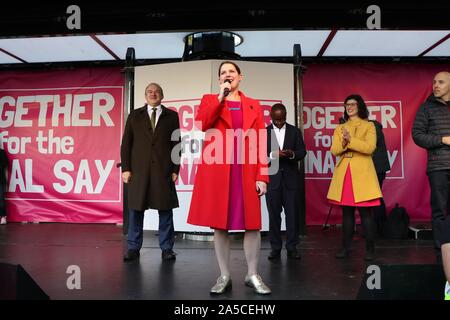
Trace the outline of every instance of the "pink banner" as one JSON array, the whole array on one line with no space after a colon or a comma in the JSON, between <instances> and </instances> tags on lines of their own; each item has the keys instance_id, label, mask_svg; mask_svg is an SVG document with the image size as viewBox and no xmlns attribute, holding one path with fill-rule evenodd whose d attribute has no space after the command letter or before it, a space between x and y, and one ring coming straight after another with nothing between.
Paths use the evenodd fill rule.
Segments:
<instances>
[{"instance_id":1,"label":"pink banner","mask_svg":"<svg viewBox=\"0 0 450 320\"><path fill-rule=\"evenodd\" d=\"M430 194L428 180L426 174L426 150L418 147L412 140L411 131L416 112L420 105L431 92L433 77L437 72L450 69L450 65L426 64L313 64L308 66L303 82L304 100L305 143L308 151L305 163L306 179L306 207L308 224L323 224L330 208L326 196L336 160L329 151L333 131L343 113L343 101L349 94L360 94L365 100L370 112L370 119L375 119L382 123L391 167L382 189L388 212L398 203L406 208L412 220L419 221L429 221L431 216L429 201ZM337 223L341 221L341 210L334 207L329 223Z\"/></svg>"},{"instance_id":2,"label":"pink banner","mask_svg":"<svg viewBox=\"0 0 450 320\"><path fill-rule=\"evenodd\" d=\"M120 142L123 124L123 78L119 68L101 68L64 71L22 72L3 72L0 76L0 146L7 152L9 161L7 195L8 220L13 221L108 223L122 222L122 184L120 178L120 170L115 166L120 160Z\"/></svg>"}]
</instances>

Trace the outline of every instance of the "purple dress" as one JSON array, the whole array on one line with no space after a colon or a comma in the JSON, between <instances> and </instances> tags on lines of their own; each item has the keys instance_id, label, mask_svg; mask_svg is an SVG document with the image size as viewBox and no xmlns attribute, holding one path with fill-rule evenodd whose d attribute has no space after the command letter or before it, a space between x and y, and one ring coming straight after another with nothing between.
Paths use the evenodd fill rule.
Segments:
<instances>
[{"instance_id":1,"label":"purple dress","mask_svg":"<svg viewBox=\"0 0 450 320\"><path fill-rule=\"evenodd\" d=\"M243 181L242 174L242 161L238 162L239 154L242 149L241 140L238 136L234 136L233 155L233 162L230 166L229 203L228 210L227 230L245 230L244 211ZM241 103L240 101L226 101L226 106L230 111L232 119L232 125L234 130L243 128L243 115Z\"/></svg>"}]
</instances>

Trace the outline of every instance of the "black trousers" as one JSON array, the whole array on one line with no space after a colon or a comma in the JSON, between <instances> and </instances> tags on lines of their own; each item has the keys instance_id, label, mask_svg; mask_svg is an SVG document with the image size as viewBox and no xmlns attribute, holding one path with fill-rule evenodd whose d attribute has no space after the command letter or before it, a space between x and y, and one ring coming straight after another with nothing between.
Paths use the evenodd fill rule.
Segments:
<instances>
[{"instance_id":1,"label":"black trousers","mask_svg":"<svg viewBox=\"0 0 450 320\"><path fill-rule=\"evenodd\" d=\"M386 208L385 203L383 197L380 200L380 205L375 207L373 207L373 214L375 225L376 232L380 235L382 235L384 223L385 223L387 217L386 214ZM377 173L378 180L380 188L381 189L386 176L386 173Z\"/></svg>"},{"instance_id":2,"label":"black trousers","mask_svg":"<svg viewBox=\"0 0 450 320\"><path fill-rule=\"evenodd\" d=\"M6 208L5 197L7 188L6 184L0 183L0 217L2 216L6 216ZM0 168L0 170L3 170L5 168Z\"/></svg>"},{"instance_id":3,"label":"black trousers","mask_svg":"<svg viewBox=\"0 0 450 320\"><path fill-rule=\"evenodd\" d=\"M342 206L343 218L342 228L343 234L343 248L350 251L355 225L355 211L356 207L346 206ZM366 242L366 250L374 251L374 245L375 227L372 215L373 207L359 207L358 210L360 214L362 224Z\"/></svg>"},{"instance_id":4,"label":"black trousers","mask_svg":"<svg viewBox=\"0 0 450 320\"><path fill-rule=\"evenodd\" d=\"M449 186L450 180L450 170L441 170L437 171L433 171L428 174L431 192L431 197L432 223L433 234L435 249L440 250L440 240L442 236L440 230L441 229L437 227L441 220L445 219L448 213L448 208L450 200Z\"/></svg>"},{"instance_id":5,"label":"black trousers","mask_svg":"<svg viewBox=\"0 0 450 320\"><path fill-rule=\"evenodd\" d=\"M274 189L268 189L266 196L266 202L269 214L269 238L272 250L282 250L281 225L282 220L281 213L284 207L286 230L286 249L289 250L295 249L299 241L299 189L289 189L281 183L280 188Z\"/></svg>"},{"instance_id":6,"label":"black trousers","mask_svg":"<svg viewBox=\"0 0 450 320\"><path fill-rule=\"evenodd\" d=\"M437 229L439 233L439 237L440 245L450 243L450 217L448 214L447 217L445 219L439 220L438 221L437 225Z\"/></svg>"}]
</instances>

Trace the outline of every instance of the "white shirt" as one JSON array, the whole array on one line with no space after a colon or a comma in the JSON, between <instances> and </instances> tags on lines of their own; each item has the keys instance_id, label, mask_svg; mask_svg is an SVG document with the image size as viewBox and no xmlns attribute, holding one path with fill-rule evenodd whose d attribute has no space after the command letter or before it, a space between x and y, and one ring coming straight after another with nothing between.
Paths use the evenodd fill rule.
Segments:
<instances>
[{"instance_id":1,"label":"white shirt","mask_svg":"<svg viewBox=\"0 0 450 320\"><path fill-rule=\"evenodd\" d=\"M272 123L273 127L273 132L274 130L275 134L280 150L283 150L284 143L286 130L286 125L285 123L281 129L277 127ZM272 155L272 151L270 154L270 158L273 159L275 158ZM294 152L293 157L289 158L292 159L295 157L295 153Z\"/></svg>"},{"instance_id":2,"label":"white shirt","mask_svg":"<svg viewBox=\"0 0 450 320\"><path fill-rule=\"evenodd\" d=\"M286 130L286 125L285 123L281 129L280 129L273 124L273 129L275 133L278 144L280 149L282 150L283 148L285 136Z\"/></svg>"},{"instance_id":3,"label":"white shirt","mask_svg":"<svg viewBox=\"0 0 450 320\"><path fill-rule=\"evenodd\" d=\"M155 128L157 124L160 116L162 112L162 108L161 105L158 105L156 108L156 115ZM151 116L153 112L153 107L149 105L147 105L148 109L149 118L151 119Z\"/></svg>"}]
</instances>

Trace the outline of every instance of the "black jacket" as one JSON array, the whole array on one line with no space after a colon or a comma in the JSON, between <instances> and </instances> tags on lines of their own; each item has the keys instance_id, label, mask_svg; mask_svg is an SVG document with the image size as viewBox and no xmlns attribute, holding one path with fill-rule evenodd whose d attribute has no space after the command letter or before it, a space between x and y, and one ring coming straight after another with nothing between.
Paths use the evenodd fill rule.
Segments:
<instances>
[{"instance_id":1,"label":"black jacket","mask_svg":"<svg viewBox=\"0 0 450 320\"><path fill-rule=\"evenodd\" d=\"M442 143L442 136L450 136L450 114L449 107L443 102L430 95L424 103L422 104L417 112L413 126L412 135L414 142L419 146L428 150L427 173L433 171L450 169L450 147Z\"/></svg>"},{"instance_id":2,"label":"black jacket","mask_svg":"<svg viewBox=\"0 0 450 320\"><path fill-rule=\"evenodd\" d=\"M6 153L3 149L0 149L0 216L4 216L6 215L5 204L5 196L7 191L7 187L6 172L8 168L8 159Z\"/></svg>"},{"instance_id":3,"label":"black jacket","mask_svg":"<svg viewBox=\"0 0 450 320\"><path fill-rule=\"evenodd\" d=\"M370 121L374 123L376 130L376 137L377 139L376 148L373 154L372 153L372 158L374 163L377 174L385 173L391 169L388 157L387 148L386 149L385 139L384 135L382 131L382 125L378 121L372 120Z\"/></svg>"},{"instance_id":4,"label":"black jacket","mask_svg":"<svg viewBox=\"0 0 450 320\"><path fill-rule=\"evenodd\" d=\"M304 158L306 154L305 146L301 132L298 128L286 123L286 130L285 134L284 145L280 147L278 144L275 134L273 131L273 123L267 127L268 157L271 152L281 149L289 149L294 151L294 159L288 159L284 158L278 159L270 159L270 172L268 188L273 190L279 188L282 182L288 189L295 189L299 188L300 176L298 166L298 162ZM279 165L278 170L272 174L272 169L278 165Z\"/></svg>"}]
</instances>

